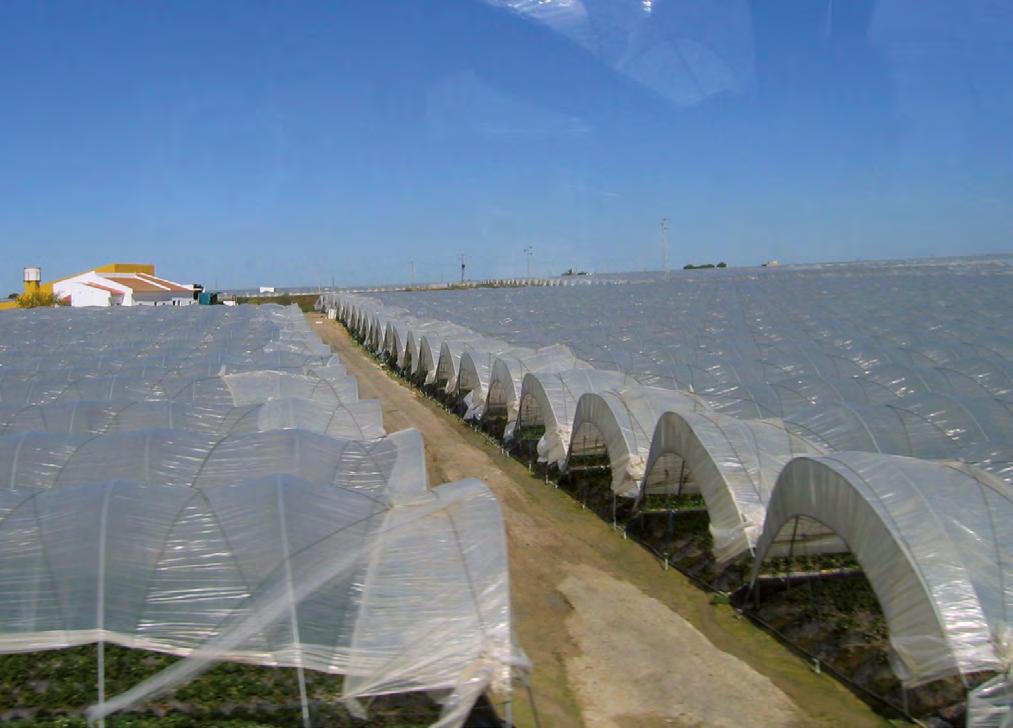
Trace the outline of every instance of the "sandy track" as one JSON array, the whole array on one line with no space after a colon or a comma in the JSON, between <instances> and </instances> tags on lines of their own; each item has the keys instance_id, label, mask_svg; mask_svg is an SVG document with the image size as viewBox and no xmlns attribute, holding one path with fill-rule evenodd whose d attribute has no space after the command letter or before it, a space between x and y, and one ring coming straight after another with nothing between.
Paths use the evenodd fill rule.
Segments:
<instances>
[{"instance_id":1,"label":"sandy track","mask_svg":"<svg viewBox=\"0 0 1013 728\"><path fill-rule=\"evenodd\" d=\"M523 466L503 454L481 436L416 392L390 377L354 343L341 326L312 313L315 329L342 357L349 372L358 378L361 397L381 399L387 431L416 426L425 438L430 482L436 484L472 476L482 479L500 499L507 529L515 623L521 644L535 663L533 686L542 728L586 725L590 727L884 725L882 721L836 682L814 673L774 641L737 617L729 607L709 605L707 596L674 572L664 572L646 551L617 535L602 521L561 492L530 477ZM525 696L516 696L514 718L519 725L535 725Z\"/></svg>"}]
</instances>

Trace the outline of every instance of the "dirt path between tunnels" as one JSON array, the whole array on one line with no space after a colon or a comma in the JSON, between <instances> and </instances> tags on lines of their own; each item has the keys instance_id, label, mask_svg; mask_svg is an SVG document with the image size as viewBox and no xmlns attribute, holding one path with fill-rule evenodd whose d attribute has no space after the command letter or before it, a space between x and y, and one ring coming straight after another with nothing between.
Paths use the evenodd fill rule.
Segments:
<instances>
[{"instance_id":1,"label":"dirt path between tunnels","mask_svg":"<svg viewBox=\"0 0 1013 728\"><path fill-rule=\"evenodd\" d=\"M415 426L424 436L430 483L437 484L469 477L481 478L500 500L507 532L515 626L521 644L534 663L533 690L542 728L590 727L639 728L661 726L882 726L887 724L833 679L813 673L801 660L725 606L711 604L708 596L675 571L665 571L645 550L622 537L564 493L530 476L525 467L421 394L392 378L354 342L341 325L310 313L313 327L340 356L351 374L358 378L360 397L381 400L387 432ZM514 700L514 719L519 726L536 725L526 696L518 691Z\"/></svg>"}]
</instances>

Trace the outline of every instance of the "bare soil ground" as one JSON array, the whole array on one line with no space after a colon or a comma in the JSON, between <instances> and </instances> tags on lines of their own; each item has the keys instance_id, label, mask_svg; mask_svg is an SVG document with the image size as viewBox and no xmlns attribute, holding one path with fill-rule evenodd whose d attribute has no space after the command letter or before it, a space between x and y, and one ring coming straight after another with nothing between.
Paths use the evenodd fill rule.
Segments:
<instances>
[{"instance_id":1,"label":"bare soil ground","mask_svg":"<svg viewBox=\"0 0 1013 728\"><path fill-rule=\"evenodd\" d=\"M431 484L471 477L481 478L500 499L507 529L515 623L520 642L534 663L533 690L541 727L766 726L883 726L888 724L832 678L813 673L801 659L741 618L727 605L712 605L708 596L675 571L665 571L648 552L622 537L564 493L530 476L524 467L478 433L416 391L393 379L353 341L340 325L310 313L314 328L342 357L349 372L358 378L361 397L380 399L388 432L415 426L424 434ZM525 695L516 694L513 717L519 726L536 725Z\"/></svg>"}]
</instances>

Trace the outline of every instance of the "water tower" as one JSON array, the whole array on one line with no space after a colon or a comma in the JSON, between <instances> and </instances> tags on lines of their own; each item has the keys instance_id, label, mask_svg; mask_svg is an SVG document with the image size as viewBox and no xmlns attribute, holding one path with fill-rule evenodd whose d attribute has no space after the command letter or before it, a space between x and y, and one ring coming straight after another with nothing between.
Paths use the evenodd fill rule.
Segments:
<instances>
[{"instance_id":1,"label":"water tower","mask_svg":"<svg viewBox=\"0 0 1013 728\"><path fill-rule=\"evenodd\" d=\"M41 268L37 266L33 267L28 267L24 268L24 292L26 295L31 294L36 294L40 291L41 277Z\"/></svg>"}]
</instances>

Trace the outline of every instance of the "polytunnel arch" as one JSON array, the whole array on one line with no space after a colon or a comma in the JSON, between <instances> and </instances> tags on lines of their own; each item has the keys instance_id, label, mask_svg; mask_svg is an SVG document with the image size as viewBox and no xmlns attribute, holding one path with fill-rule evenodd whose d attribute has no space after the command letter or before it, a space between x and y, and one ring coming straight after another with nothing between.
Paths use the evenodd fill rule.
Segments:
<instances>
[{"instance_id":1,"label":"polytunnel arch","mask_svg":"<svg viewBox=\"0 0 1013 728\"><path fill-rule=\"evenodd\" d=\"M364 323L362 312L359 307L349 303L345 315L349 325L355 335L361 336L362 330Z\"/></svg>"},{"instance_id":2,"label":"polytunnel arch","mask_svg":"<svg viewBox=\"0 0 1013 728\"><path fill-rule=\"evenodd\" d=\"M433 339L428 336L424 335L420 338L419 347L417 375L424 384L429 385L436 381L437 367L437 363L439 358L440 346L436 347L436 356L433 352Z\"/></svg>"},{"instance_id":3,"label":"polytunnel arch","mask_svg":"<svg viewBox=\"0 0 1013 728\"><path fill-rule=\"evenodd\" d=\"M363 339L363 345L372 352L376 353L376 348L374 340L375 335L375 331L379 323L377 319L377 315L371 311L363 311L363 321L361 328Z\"/></svg>"},{"instance_id":4,"label":"polytunnel arch","mask_svg":"<svg viewBox=\"0 0 1013 728\"><path fill-rule=\"evenodd\" d=\"M367 312L365 315L366 319L363 325L362 333L364 346L373 353L378 353L382 340L383 325L379 319L379 315L374 312Z\"/></svg>"},{"instance_id":5,"label":"polytunnel arch","mask_svg":"<svg viewBox=\"0 0 1013 728\"><path fill-rule=\"evenodd\" d=\"M462 353L464 342L446 340L441 343L439 356L436 367L435 383L447 393L454 391L457 386L459 364Z\"/></svg>"},{"instance_id":6,"label":"polytunnel arch","mask_svg":"<svg viewBox=\"0 0 1013 728\"><path fill-rule=\"evenodd\" d=\"M584 467L585 461L589 465L599 464L603 456L611 472L611 487L614 492L626 494L633 490L642 472L636 457L638 452L636 430L643 430L633 419L619 397L613 392L585 393L578 402L567 457L567 469L571 471L575 467Z\"/></svg>"},{"instance_id":7,"label":"polytunnel arch","mask_svg":"<svg viewBox=\"0 0 1013 728\"><path fill-rule=\"evenodd\" d=\"M490 357L487 353L468 350L461 354L457 375L457 381L455 389L455 396L460 399L476 391L480 396L484 395L485 383L488 379L489 369L486 360Z\"/></svg>"},{"instance_id":8,"label":"polytunnel arch","mask_svg":"<svg viewBox=\"0 0 1013 728\"><path fill-rule=\"evenodd\" d=\"M388 355L390 364L399 370L404 368L410 331L404 323L395 319L391 319L387 322L384 335L384 339L381 353Z\"/></svg>"},{"instance_id":9,"label":"polytunnel arch","mask_svg":"<svg viewBox=\"0 0 1013 728\"><path fill-rule=\"evenodd\" d=\"M713 542L713 553L717 562L723 563L752 550L761 532L769 499L778 475L786 463L798 454L821 452L818 448L791 433L778 421L744 420L710 412L665 412L659 419L652 437L641 490L641 497L651 488L676 485L683 493L699 493L704 500L710 521L709 528Z\"/></svg>"},{"instance_id":10,"label":"polytunnel arch","mask_svg":"<svg viewBox=\"0 0 1013 728\"><path fill-rule=\"evenodd\" d=\"M993 398L965 399L951 395L932 393L909 394L893 403L871 405L837 402L816 406L786 417L789 428L804 437L820 444L831 450L878 452L931 459L966 458L969 447L976 443L1005 443L1013 436L1013 414L1008 406Z\"/></svg>"},{"instance_id":11,"label":"polytunnel arch","mask_svg":"<svg viewBox=\"0 0 1013 728\"><path fill-rule=\"evenodd\" d=\"M868 579L886 619L895 672L908 688L953 675L965 676L985 671L1001 671L1007 666L997 649L1013 608L1013 534L1001 525L1013 522L1013 490L987 473L965 465L854 451L819 457L804 456L793 459L781 472L769 501L763 532L757 544L751 584L755 590L760 570L773 545L797 518L811 519L834 532L846 543ZM804 541L794 547L805 551Z\"/></svg>"},{"instance_id":12,"label":"polytunnel arch","mask_svg":"<svg viewBox=\"0 0 1013 728\"><path fill-rule=\"evenodd\" d=\"M1013 390L1013 375L990 362L979 360L964 360L940 366L935 369L946 381L949 391L959 396L972 397L981 397L1009 395Z\"/></svg>"},{"instance_id":13,"label":"polytunnel arch","mask_svg":"<svg viewBox=\"0 0 1013 728\"><path fill-rule=\"evenodd\" d=\"M399 357L400 345L398 331L393 321L388 321L385 325L381 350L381 354L388 356L390 361L396 362Z\"/></svg>"},{"instance_id":14,"label":"polytunnel arch","mask_svg":"<svg viewBox=\"0 0 1013 728\"><path fill-rule=\"evenodd\" d=\"M517 401L518 395L515 385L515 376L512 370L523 371L523 364L518 360L511 360L501 357L497 357L493 364L489 380L486 401L486 412L496 412L507 416L511 404Z\"/></svg>"},{"instance_id":15,"label":"polytunnel arch","mask_svg":"<svg viewBox=\"0 0 1013 728\"><path fill-rule=\"evenodd\" d=\"M539 459L561 467L565 464L577 405L583 394L596 391L618 390L630 384L632 380L622 373L588 368L584 369L573 369L552 373L535 371L527 373L522 380L516 427L517 431L534 430L540 428L544 431L537 443L537 452Z\"/></svg>"},{"instance_id":16,"label":"polytunnel arch","mask_svg":"<svg viewBox=\"0 0 1013 728\"><path fill-rule=\"evenodd\" d=\"M289 474L316 482L365 491L381 489L392 492L427 484L424 449L419 431L410 429L372 440L342 439L308 430L286 429L241 433L150 428L92 436L31 432L0 437L0 461L9 464L0 475L0 490L59 487L108 479L204 488L271 474Z\"/></svg>"},{"instance_id":17,"label":"polytunnel arch","mask_svg":"<svg viewBox=\"0 0 1013 728\"><path fill-rule=\"evenodd\" d=\"M370 344L375 354L382 354L385 333L387 325L387 321L386 317L382 317L378 314L375 314L370 334Z\"/></svg>"},{"instance_id":18,"label":"polytunnel arch","mask_svg":"<svg viewBox=\"0 0 1013 728\"><path fill-rule=\"evenodd\" d=\"M928 458L943 458L957 456L958 448L944 430L928 420L903 409L884 405L863 405L843 401L820 404L785 417L786 425L796 434L833 451L862 451Z\"/></svg>"},{"instance_id":19,"label":"polytunnel arch","mask_svg":"<svg viewBox=\"0 0 1013 728\"><path fill-rule=\"evenodd\" d=\"M542 387L535 375L527 374L522 388L522 392L519 398L517 428L546 428L546 417L553 417L552 409L548 404ZM535 379L535 385L528 385L528 377ZM540 398L533 392L536 387L541 394Z\"/></svg>"},{"instance_id":20,"label":"polytunnel arch","mask_svg":"<svg viewBox=\"0 0 1013 728\"><path fill-rule=\"evenodd\" d=\"M588 364L578 359L568 347L561 345L553 345L535 350L517 349L500 354L493 361L486 392L484 419L488 419L493 435L510 437L516 427L524 378L530 373L536 372L546 376L559 373L592 368Z\"/></svg>"},{"instance_id":21,"label":"polytunnel arch","mask_svg":"<svg viewBox=\"0 0 1013 728\"><path fill-rule=\"evenodd\" d=\"M402 369L410 376L414 376L418 369L418 340L413 329L408 329L405 339L405 343L402 364Z\"/></svg>"},{"instance_id":22,"label":"polytunnel arch","mask_svg":"<svg viewBox=\"0 0 1013 728\"><path fill-rule=\"evenodd\" d=\"M348 319L354 335L361 341L363 339L364 329L366 324L364 314L360 307L349 303Z\"/></svg>"},{"instance_id":23,"label":"polytunnel arch","mask_svg":"<svg viewBox=\"0 0 1013 728\"><path fill-rule=\"evenodd\" d=\"M634 496L638 493L654 431L661 415L668 411L693 411L707 408L697 397L688 393L654 387L631 386L620 390L584 393L578 401L573 422L573 430L568 450L568 465L576 457L598 457L604 449L607 456L612 475L612 489L617 495Z\"/></svg>"},{"instance_id":24,"label":"polytunnel arch","mask_svg":"<svg viewBox=\"0 0 1013 728\"><path fill-rule=\"evenodd\" d=\"M480 421L485 411L490 380L496 362L502 357L513 358L520 350L508 348L494 342L484 342L493 348L482 348L470 347L461 354L457 376L457 382L454 394L456 402L466 407L464 418L468 420L475 419Z\"/></svg>"}]
</instances>

